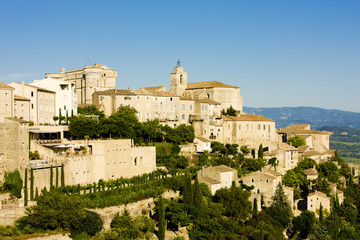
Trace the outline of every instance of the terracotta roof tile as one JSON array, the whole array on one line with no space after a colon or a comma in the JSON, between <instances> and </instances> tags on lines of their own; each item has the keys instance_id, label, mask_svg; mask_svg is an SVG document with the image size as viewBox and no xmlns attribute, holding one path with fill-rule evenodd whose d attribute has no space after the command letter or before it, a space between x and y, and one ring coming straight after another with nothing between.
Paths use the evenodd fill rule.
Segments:
<instances>
[{"instance_id":1,"label":"terracotta roof tile","mask_svg":"<svg viewBox=\"0 0 360 240\"><path fill-rule=\"evenodd\" d=\"M274 120L264 117L266 116L259 115L255 115L243 114L239 116L222 116L223 120L226 121L260 121L275 122Z\"/></svg>"},{"instance_id":2,"label":"terracotta roof tile","mask_svg":"<svg viewBox=\"0 0 360 240\"><path fill-rule=\"evenodd\" d=\"M218 81L206 81L208 82L203 82L189 83L187 84L187 88L185 89L193 89L210 88L240 88L238 87L229 85L222 83Z\"/></svg>"},{"instance_id":3,"label":"terracotta roof tile","mask_svg":"<svg viewBox=\"0 0 360 240\"><path fill-rule=\"evenodd\" d=\"M0 83L0 88L5 88L14 89L14 88L8 85L1 82Z\"/></svg>"}]
</instances>

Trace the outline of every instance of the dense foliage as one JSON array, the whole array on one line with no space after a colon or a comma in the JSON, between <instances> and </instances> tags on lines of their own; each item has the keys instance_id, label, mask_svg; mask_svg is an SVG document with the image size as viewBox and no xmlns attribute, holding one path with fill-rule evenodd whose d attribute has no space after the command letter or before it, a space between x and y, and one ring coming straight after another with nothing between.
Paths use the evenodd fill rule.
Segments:
<instances>
[{"instance_id":1,"label":"dense foliage","mask_svg":"<svg viewBox=\"0 0 360 240\"><path fill-rule=\"evenodd\" d=\"M11 172L5 172L4 178L3 189L3 190L8 191L14 196L18 198L21 198L22 195L23 181L21 178L19 171L17 169Z\"/></svg>"},{"instance_id":2,"label":"dense foliage","mask_svg":"<svg viewBox=\"0 0 360 240\"><path fill-rule=\"evenodd\" d=\"M86 136L93 138L129 138L134 139L137 144L145 143L146 144L153 142L160 142L164 141L178 144L193 141L195 137L193 128L191 126L187 126L183 124L175 128L161 125L158 119L148 120L146 122L140 123L136 115L137 111L133 107L123 106L118 109L115 113L108 117L103 116L98 120L88 118L84 115L75 116L71 117L69 125L69 132L72 137L76 139L82 139Z\"/></svg>"}]
</instances>

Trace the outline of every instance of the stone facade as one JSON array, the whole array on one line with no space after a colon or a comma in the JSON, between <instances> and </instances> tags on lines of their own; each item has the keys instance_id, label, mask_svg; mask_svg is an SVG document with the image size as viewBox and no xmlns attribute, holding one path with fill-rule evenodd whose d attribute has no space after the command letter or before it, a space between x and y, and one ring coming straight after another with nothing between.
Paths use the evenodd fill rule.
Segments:
<instances>
[{"instance_id":1,"label":"stone facade","mask_svg":"<svg viewBox=\"0 0 360 240\"><path fill-rule=\"evenodd\" d=\"M324 193L316 191L317 192L310 193L307 198L307 210L315 212L320 209L320 206L321 204L324 210L326 209L329 213L330 211L330 198Z\"/></svg>"},{"instance_id":2,"label":"stone facade","mask_svg":"<svg viewBox=\"0 0 360 240\"><path fill-rule=\"evenodd\" d=\"M25 98L20 96L15 95L14 98L14 117L20 119L30 119L30 99Z\"/></svg>"},{"instance_id":3,"label":"stone facade","mask_svg":"<svg viewBox=\"0 0 360 240\"><path fill-rule=\"evenodd\" d=\"M15 89L14 94L23 98L30 99L30 119L23 119L28 121L32 121L36 124L43 124L47 123L50 124L54 122L53 117L56 113L55 107L56 99L56 93L52 91L39 87L26 84L24 82L20 83L13 82L9 84Z\"/></svg>"},{"instance_id":4,"label":"stone facade","mask_svg":"<svg viewBox=\"0 0 360 240\"><path fill-rule=\"evenodd\" d=\"M259 201L263 195L265 206L270 206L272 202L272 198L279 183L281 183L282 177L280 173L267 169L262 169L262 170L248 174L244 175L241 179L244 184L248 186L254 186L253 190L251 190L251 194L253 199L255 198ZM285 193L288 197L288 201L290 206L294 207L293 194L293 189L283 186Z\"/></svg>"},{"instance_id":5,"label":"stone facade","mask_svg":"<svg viewBox=\"0 0 360 240\"><path fill-rule=\"evenodd\" d=\"M66 174L65 181L67 185L79 184L84 185L99 181L101 179L108 180L123 177L127 178L145 173L149 173L156 170L155 147L133 147L131 139L120 139L118 140L110 140L78 141L44 144L39 144L36 140L32 140L31 145L31 151L38 151L42 160L38 161L34 161L31 165L34 169L35 178L34 185L40 189L44 187L49 187L50 165L56 166L65 165L65 170ZM56 146L65 145L74 147L59 148ZM78 148L79 153L75 152ZM55 177L55 169L54 171L54 179Z\"/></svg>"},{"instance_id":6,"label":"stone facade","mask_svg":"<svg viewBox=\"0 0 360 240\"><path fill-rule=\"evenodd\" d=\"M314 158L314 159L318 163L322 161L330 159L334 155L334 151L329 150L329 137L330 133L322 131L310 130L310 124L295 124L288 127L282 128L277 130L281 137L283 142L286 142L288 138L298 136L302 137L306 142L306 146L301 146L301 150L299 150L301 156Z\"/></svg>"},{"instance_id":7,"label":"stone facade","mask_svg":"<svg viewBox=\"0 0 360 240\"><path fill-rule=\"evenodd\" d=\"M231 187L233 182L235 182L236 186L238 186L238 177L237 170L231 168L224 165L219 165L221 166L213 166L206 168L200 169L202 170L197 171L197 176L200 183L205 183L209 188L212 194L214 195L216 191L220 189L221 188L229 188Z\"/></svg>"},{"instance_id":8,"label":"stone facade","mask_svg":"<svg viewBox=\"0 0 360 240\"><path fill-rule=\"evenodd\" d=\"M92 66L88 65L84 68L72 70L68 72L63 68L61 69L60 73L49 73L45 74L45 78L51 78L55 79L69 82L75 85L75 90L77 97L78 104L92 104L92 94L96 91L103 91L116 88L117 70L112 70L106 66L98 63L97 63Z\"/></svg>"},{"instance_id":9,"label":"stone facade","mask_svg":"<svg viewBox=\"0 0 360 240\"><path fill-rule=\"evenodd\" d=\"M24 170L28 164L28 151L29 147L28 130L28 122L26 121L14 118L5 118L4 122L0 122L0 139L5 140L0 145L0 154L2 154L0 157L0 181L3 181L5 171L12 171L18 168L22 175Z\"/></svg>"},{"instance_id":10,"label":"stone facade","mask_svg":"<svg viewBox=\"0 0 360 240\"><path fill-rule=\"evenodd\" d=\"M44 89L50 90L56 93L55 110L55 116L59 116L60 112L62 116L66 116L67 113L70 117L72 113L73 115L77 115L77 96L75 93L75 85L66 81L59 80L50 78L46 78L41 80L36 80L29 85L45 88Z\"/></svg>"},{"instance_id":11,"label":"stone facade","mask_svg":"<svg viewBox=\"0 0 360 240\"><path fill-rule=\"evenodd\" d=\"M267 150L268 151L264 151L264 158L268 160L274 157L277 158L278 164L276 167L276 171L284 175L286 171L295 168L298 164L298 149L285 143L277 142L273 142L268 145Z\"/></svg>"},{"instance_id":12,"label":"stone facade","mask_svg":"<svg viewBox=\"0 0 360 240\"><path fill-rule=\"evenodd\" d=\"M4 118L9 117L14 117L14 92L13 94L14 88L10 86L0 82L0 122L4 121Z\"/></svg>"}]
</instances>

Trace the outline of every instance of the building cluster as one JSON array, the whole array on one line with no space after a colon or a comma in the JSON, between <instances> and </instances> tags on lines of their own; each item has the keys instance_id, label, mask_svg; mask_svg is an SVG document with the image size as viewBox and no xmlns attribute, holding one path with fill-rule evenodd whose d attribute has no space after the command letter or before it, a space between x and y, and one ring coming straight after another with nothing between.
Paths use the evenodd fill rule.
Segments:
<instances>
[{"instance_id":1,"label":"building cluster","mask_svg":"<svg viewBox=\"0 0 360 240\"><path fill-rule=\"evenodd\" d=\"M193 126L195 133L195 152L210 151L210 141L218 141L225 144L236 144L249 149L249 156L257 158L259 146L263 146L265 159L276 158L278 162L276 172L267 168L243 177L242 182L255 186L251 197L259 199L262 194L267 205L283 175L287 170L294 168L303 157L311 157L318 163L329 159L334 154L329 148L329 133L311 130L308 124L295 125L277 130L274 121L261 115L251 115L243 113L243 100L238 86L233 86L217 81L187 83L187 74L179 62L170 75L170 88L168 92L165 86L153 86L136 89L116 89L117 72L101 64L96 64L67 72L63 67L59 73L47 73L43 80L36 80L29 84L13 82L8 84L0 83L0 136L5 140L0 146L0 179L6 171L33 167L39 180L47 178L45 169L52 165L65 164L68 173L66 177L68 184L88 184L102 179L106 180L121 177L128 177L153 171L156 167L155 147L135 147L130 140L93 140L69 141L67 126L57 126L59 117L77 115L77 106L94 105L106 115L111 116L121 105L136 108L139 121L158 119L160 123L174 127L184 124ZM232 181L238 182L236 171L224 166L218 166L198 171L199 180L206 183L213 193L219 188L231 186ZM287 138L298 135L306 141L306 145L296 148L287 144ZM40 152L41 160L28 162L28 150ZM235 108L235 116L222 115L222 109ZM37 180L40 188L47 181ZM286 189L291 201L293 192ZM29 126L30 120L35 126Z\"/></svg>"}]
</instances>

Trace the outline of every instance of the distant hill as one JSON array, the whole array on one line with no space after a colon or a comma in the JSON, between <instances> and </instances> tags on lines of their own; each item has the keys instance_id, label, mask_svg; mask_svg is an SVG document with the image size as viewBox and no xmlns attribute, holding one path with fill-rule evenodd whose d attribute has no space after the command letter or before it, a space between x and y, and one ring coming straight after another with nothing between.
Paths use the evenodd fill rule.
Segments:
<instances>
[{"instance_id":1,"label":"distant hill","mask_svg":"<svg viewBox=\"0 0 360 240\"><path fill-rule=\"evenodd\" d=\"M360 128L360 113L350 112L349 111L333 110L311 107L291 107L269 108L258 108L244 107L243 111L248 114L257 114L265 116L276 121L276 127L279 128L285 127L294 124L303 124L307 123L311 124L311 129L316 129L325 126L339 126Z\"/></svg>"},{"instance_id":2,"label":"distant hill","mask_svg":"<svg viewBox=\"0 0 360 240\"><path fill-rule=\"evenodd\" d=\"M354 158L360 159L360 129L347 127L345 127L325 126L318 129L316 130L332 132L331 133L330 140L330 148L333 149L339 150L339 153L341 157L349 158L347 160L353 161L353 157Z\"/></svg>"}]
</instances>

